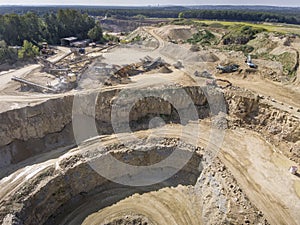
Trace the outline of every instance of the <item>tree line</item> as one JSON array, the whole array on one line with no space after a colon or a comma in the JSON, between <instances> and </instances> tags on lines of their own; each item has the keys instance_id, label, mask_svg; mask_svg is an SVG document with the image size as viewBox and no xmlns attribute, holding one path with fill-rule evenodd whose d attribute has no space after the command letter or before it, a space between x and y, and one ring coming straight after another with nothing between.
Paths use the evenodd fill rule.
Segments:
<instances>
[{"instance_id":1,"label":"tree line","mask_svg":"<svg viewBox=\"0 0 300 225\"><path fill-rule=\"evenodd\" d=\"M296 24L300 24L300 15L278 13L268 12L246 11L242 10L236 11L238 10L190 10L188 11L180 12L179 17L184 18L195 18L199 19L218 20L242 21L265 22L274 22L283 23Z\"/></svg>"},{"instance_id":2,"label":"tree line","mask_svg":"<svg viewBox=\"0 0 300 225\"><path fill-rule=\"evenodd\" d=\"M4 40L8 45L22 45L24 40L27 40L35 44L42 41L46 41L52 44L58 44L61 38L69 36L76 36L81 39L88 38L88 32L96 26L95 20L88 15L75 10L65 9L67 10L60 10L56 13L48 13L42 16L37 15L36 13L30 12L23 14L10 14L0 15L0 40Z\"/></svg>"},{"instance_id":3,"label":"tree line","mask_svg":"<svg viewBox=\"0 0 300 225\"><path fill-rule=\"evenodd\" d=\"M198 19L221 20L240 21L263 22L273 22L295 24L300 24L300 14L287 13L273 12L249 11L241 10L185 10L181 11L175 10L169 10L155 9L157 10L143 9L127 10L119 9L115 9L111 10L87 10L87 13L96 16L102 16L106 15L111 16L115 16L116 18L133 17L138 15L142 15L146 17L155 18L178 18L178 17L190 19Z\"/></svg>"}]
</instances>

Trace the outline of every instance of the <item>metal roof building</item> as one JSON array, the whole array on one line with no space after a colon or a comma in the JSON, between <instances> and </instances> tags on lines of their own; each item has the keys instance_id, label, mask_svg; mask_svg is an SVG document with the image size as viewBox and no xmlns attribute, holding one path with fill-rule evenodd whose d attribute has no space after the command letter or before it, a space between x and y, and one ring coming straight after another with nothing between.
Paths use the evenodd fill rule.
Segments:
<instances>
[{"instance_id":1,"label":"metal roof building","mask_svg":"<svg viewBox=\"0 0 300 225\"><path fill-rule=\"evenodd\" d=\"M67 38L62 38L61 41L61 45L64 46L70 46L72 42L76 41L78 38L76 37L65 37Z\"/></svg>"}]
</instances>

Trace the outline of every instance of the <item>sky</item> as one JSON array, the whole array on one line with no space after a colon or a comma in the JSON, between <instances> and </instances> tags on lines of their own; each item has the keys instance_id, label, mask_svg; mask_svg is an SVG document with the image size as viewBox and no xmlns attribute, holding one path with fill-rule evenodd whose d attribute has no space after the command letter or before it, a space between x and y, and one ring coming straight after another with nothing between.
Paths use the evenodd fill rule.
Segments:
<instances>
[{"instance_id":1,"label":"sky","mask_svg":"<svg viewBox=\"0 0 300 225\"><path fill-rule=\"evenodd\" d=\"M161 5L261 5L284 6L300 6L300 0L284 0L286 1L280 0L188 0L184 1L180 0L148 0L144 1L138 0L129 0L125 1L119 0L41 0L0 0L0 5L122 5L122 6L126 5L131 6L136 5L143 6L152 5L152 6L160 4Z\"/></svg>"}]
</instances>

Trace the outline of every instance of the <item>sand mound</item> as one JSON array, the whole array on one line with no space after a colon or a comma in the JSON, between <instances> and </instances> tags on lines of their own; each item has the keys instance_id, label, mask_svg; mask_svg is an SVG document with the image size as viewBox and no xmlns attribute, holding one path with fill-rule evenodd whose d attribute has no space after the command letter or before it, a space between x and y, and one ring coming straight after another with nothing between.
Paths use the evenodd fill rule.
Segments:
<instances>
[{"instance_id":1,"label":"sand mound","mask_svg":"<svg viewBox=\"0 0 300 225\"><path fill-rule=\"evenodd\" d=\"M171 26L166 26L162 27L157 30L158 35L160 35L163 39L168 40L170 39L178 41L179 40L186 40L192 37L193 34L197 32L196 31L195 29L188 26L179 26L169 25Z\"/></svg>"},{"instance_id":2,"label":"sand mound","mask_svg":"<svg viewBox=\"0 0 300 225\"><path fill-rule=\"evenodd\" d=\"M173 71L167 67L165 66L164 66L160 68L159 71L161 73L172 73Z\"/></svg>"},{"instance_id":3,"label":"sand mound","mask_svg":"<svg viewBox=\"0 0 300 225\"><path fill-rule=\"evenodd\" d=\"M139 27L131 33L126 37L126 40L130 41L134 41L130 44L135 45L137 45L143 48L156 48L158 47L158 43L156 39L151 35L140 27Z\"/></svg>"},{"instance_id":4,"label":"sand mound","mask_svg":"<svg viewBox=\"0 0 300 225\"><path fill-rule=\"evenodd\" d=\"M281 46L279 46L275 48L269 53L275 55L280 55L286 53L291 53L296 55L296 54L295 50L294 50L289 47Z\"/></svg>"},{"instance_id":5,"label":"sand mound","mask_svg":"<svg viewBox=\"0 0 300 225\"><path fill-rule=\"evenodd\" d=\"M219 59L216 55L212 53L207 51L193 52L188 49L181 46L175 45L171 43L169 43L162 49L162 53L167 55L172 58L179 60L183 60L189 62L215 62L219 60Z\"/></svg>"}]
</instances>

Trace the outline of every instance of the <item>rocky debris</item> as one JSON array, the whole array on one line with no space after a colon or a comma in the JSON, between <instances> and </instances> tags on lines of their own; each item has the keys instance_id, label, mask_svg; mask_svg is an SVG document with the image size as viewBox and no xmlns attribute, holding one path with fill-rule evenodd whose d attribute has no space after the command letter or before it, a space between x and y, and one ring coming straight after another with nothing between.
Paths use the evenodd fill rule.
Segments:
<instances>
[{"instance_id":1,"label":"rocky debris","mask_svg":"<svg viewBox=\"0 0 300 225\"><path fill-rule=\"evenodd\" d=\"M201 72L197 71L194 72L194 75L198 77L204 77L202 78L212 79L213 78L212 74L211 74L205 70L206 71Z\"/></svg>"},{"instance_id":2,"label":"rocky debris","mask_svg":"<svg viewBox=\"0 0 300 225\"><path fill-rule=\"evenodd\" d=\"M84 157L78 149L74 149L68 156L60 158L58 162L41 171L27 180L22 186L17 188L14 195L8 196L5 200L0 202L0 223L5 219L9 221L16 217L25 224L58 224L55 220L60 218L61 211L74 207L78 204L80 205L86 196L85 201L89 201L89 194L93 196L93 190L98 188L104 192L108 190L114 191L109 186L115 187L116 195L120 195L123 198L136 192L134 188L129 188L130 192L122 192L123 185L115 184L99 175L96 171L91 168L89 162L94 162L96 159L106 161L107 154L98 151L98 144L87 147L86 151L82 150ZM191 152L195 149L192 146L183 142L178 142L177 140L165 139L160 140L161 147L156 145L157 140L143 140L144 145L148 147L146 151L133 151L130 146L135 147L129 143L129 148L122 145L107 145L110 152L115 158L131 165L135 165L139 166L151 164L161 161L172 152L172 149L164 147L164 143L173 148L178 147L182 153L186 151ZM194 184L201 171L199 170L199 166L202 156L196 153L191 156L190 161L175 175L167 181L163 182L159 187ZM105 203L100 203L103 201L98 201L99 209L105 207ZM157 189L157 185L151 188ZM112 196L109 193L108 198ZM109 201L115 201L113 198ZM6 216L10 214L13 216Z\"/></svg>"},{"instance_id":3,"label":"rocky debris","mask_svg":"<svg viewBox=\"0 0 300 225\"><path fill-rule=\"evenodd\" d=\"M233 114L234 115L242 120L248 120L248 121L252 119L257 115L259 108L259 100L256 95L250 92L245 92L245 90L239 89L236 91L226 91L225 93L225 97L228 103L229 109L229 114Z\"/></svg>"},{"instance_id":4,"label":"rocky debris","mask_svg":"<svg viewBox=\"0 0 300 225\"><path fill-rule=\"evenodd\" d=\"M23 221L22 223L15 215L9 214L3 219L2 225L23 225Z\"/></svg>"},{"instance_id":5,"label":"rocky debris","mask_svg":"<svg viewBox=\"0 0 300 225\"><path fill-rule=\"evenodd\" d=\"M300 151L296 146L292 152L288 151L288 149L295 144L300 141L300 120L288 112L284 111L269 104L257 95L245 89L235 88L235 90L225 90L225 97L228 103L229 109L229 127L245 127L256 131L263 135L268 140L272 143L277 146L281 145L283 154L295 161L295 162L300 163ZM273 101L270 97L269 101Z\"/></svg>"},{"instance_id":6,"label":"rocky debris","mask_svg":"<svg viewBox=\"0 0 300 225\"><path fill-rule=\"evenodd\" d=\"M102 225L152 225L152 224L148 219L143 216L136 216L128 215L123 218L117 219L116 219L111 222L109 222Z\"/></svg>"},{"instance_id":7,"label":"rocky debris","mask_svg":"<svg viewBox=\"0 0 300 225\"><path fill-rule=\"evenodd\" d=\"M228 116L223 112L221 112L216 116L212 117L212 123L213 127L219 129L223 130L228 128L228 121L226 117Z\"/></svg>"},{"instance_id":8,"label":"rocky debris","mask_svg":"<svg viewBox=\"0 0 300 225\"><path fill-rule=\"evenodd\" d=\"M217 157L208 167L206 167L203 171L195 186L196 193L200 194L203 207L202 212L203 224L250 224L257 225L255 224L269 225L262 212L255 207L249 200L243 191L239 186L237 182L230 172Z\"/></svg>"}]
</instances>

